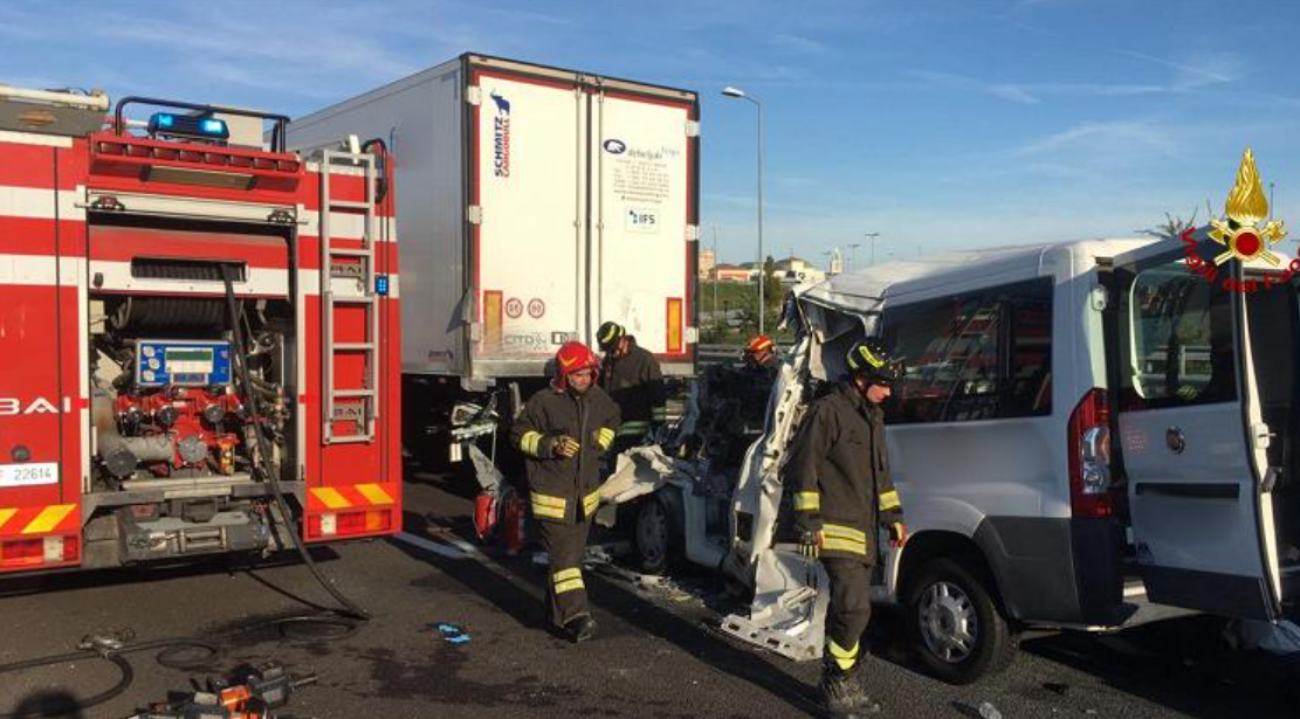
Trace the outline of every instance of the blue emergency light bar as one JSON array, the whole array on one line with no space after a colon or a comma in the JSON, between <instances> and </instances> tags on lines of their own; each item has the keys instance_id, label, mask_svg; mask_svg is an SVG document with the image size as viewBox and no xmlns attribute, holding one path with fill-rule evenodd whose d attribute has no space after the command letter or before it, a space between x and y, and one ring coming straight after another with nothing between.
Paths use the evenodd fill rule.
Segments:
<instances>
[{"instance_id":1,"label":"blue emergency light bar","mask_svg":"<svg viewBox=\"0 0 1300 719\"><path fill-rule=\"evenodd\" d=\"M226 122L220 119L198 115L185 115L170 113L156 113L150 117L147 128L150 135L160 135L222 141L228 140L230 135Z\"/></svg>"}]
</instances>

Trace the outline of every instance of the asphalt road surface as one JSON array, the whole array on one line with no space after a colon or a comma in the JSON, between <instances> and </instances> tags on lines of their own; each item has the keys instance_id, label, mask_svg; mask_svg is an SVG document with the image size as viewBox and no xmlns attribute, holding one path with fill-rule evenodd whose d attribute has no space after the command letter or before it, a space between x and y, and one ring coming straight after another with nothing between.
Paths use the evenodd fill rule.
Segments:
<instances>
[{"instance_id":1,"label":"asphalt road surface","mask_svg":"<svg viewBox=\"0 0 1300 719\"><path fill-rule=\"evenodd\" d=\"M216 636L222 652L199 667L183 670L159 666L156 649L126 654L135 677L123 693L101 705L78 711L76 701L110 689L118 680L118 667L90 655L33 670L0 674L0 712L22 712L21 716L123 717L207 678L272 659L320 680L295 694L286 716L328 719L424 717L808 717L818 668L760 652L715 633L720 592L709 576L686 577L671 586L649 586L612 571L593 572L587 581L601 632L594 642L573 646L548 633L542 604L544 573L527 555L515 558L458 550L455 544L468 534L470 501L447 491L448 479L424 475L407 485L406 531L420 540L356 542L320 553L322 568L346 594L370 610L375 618L349 636L329 641L255 623L309 611L330 601L301 565L290 563L249 568L224 562L178 569L74 575L3 585L4 628L0 664L68 652L86 635L130 628L137 642L187 635ZM1299 670L1276 657L1229 650L1217 622L1204 618L1176 620L1110 637L1049 633L1022 641L1022 654L1006 673L971 687L950 687L920 674L893 640L899 619L881 612L873 632L867 682L890 718L979 717L979 706L988 702L1004 717L1297 717L1300 713ZM442 622L454 625L470 637L457 645L435 627ZM203 660L192 647L169 659Z\"/></svg>"}]
</instances>

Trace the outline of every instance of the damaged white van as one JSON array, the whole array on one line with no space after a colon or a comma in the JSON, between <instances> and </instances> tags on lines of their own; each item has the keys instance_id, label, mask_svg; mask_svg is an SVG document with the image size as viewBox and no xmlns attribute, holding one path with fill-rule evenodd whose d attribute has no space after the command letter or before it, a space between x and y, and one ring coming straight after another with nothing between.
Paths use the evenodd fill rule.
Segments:
<instances>
[{"instance_id":1,"label":"damaged white van","mask_svg":"<svg viewBox=\"0 0 1300 719\"><path fill-rule=\"evenodd\" d=\"M1125 626L1149 603L1275 622L1300 598L1300 422L1294 395L1300 390L1300 299L1290 258L1270 254L1217 265L1202 232L1169 239L1103 240L961 252L881 265L803 289L794 305L801 333L772 394L766 433L751 449L733 500L732 548L726 568L756 586L752 612L724 621L724 630L796 658L820 653L824 592L817 593L820 572L782 544L783 504L779 470L804 408L821 388L841 376L846 348L862 336L882 336L908 364L887 411L888 450L911 536L902 548L888 550L877 569L878 599L905 606L916 655L936 676L962 684L1004 667L1013 655L1015 631L1034 626L1104 629Z\"/></svg>"}]
</instances>

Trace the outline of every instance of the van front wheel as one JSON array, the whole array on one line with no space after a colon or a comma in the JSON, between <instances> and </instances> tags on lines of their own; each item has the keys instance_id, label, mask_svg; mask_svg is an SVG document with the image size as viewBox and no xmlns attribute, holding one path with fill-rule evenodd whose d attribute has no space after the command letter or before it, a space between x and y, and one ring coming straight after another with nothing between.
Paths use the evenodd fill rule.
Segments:
<instances>
[{"instance_id":1,"label":"van front wheel","mask_svg":"<svg viewBox=\"0 0 1300 719\"><path fill-rule=\"evenodd\" d=\"M918 660L935 676L951 684L963 685L1006 669L1014 658L1016 647L1008 626L986 582L963 565L950 559L942 558L927 563L911 583L908 598L908 623L912 648Z\"/></svg>"}]
</instances>

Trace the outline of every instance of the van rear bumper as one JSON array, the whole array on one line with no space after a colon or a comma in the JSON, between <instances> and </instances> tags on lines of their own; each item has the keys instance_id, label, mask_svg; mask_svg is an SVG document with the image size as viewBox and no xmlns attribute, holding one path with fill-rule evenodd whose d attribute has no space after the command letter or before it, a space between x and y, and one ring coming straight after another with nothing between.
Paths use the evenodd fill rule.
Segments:
<instances>
[{"instance_id":1,"label":"van rear bumper","mask_svg":"<svg viewBox=\"0 0 1300 719\"><path fill-rule=\"evenodd\" d=\"M989 563L1008 616L1026 622L1093 625L1117 625L1123 621L1123 567L1124 533L1118 522L1111 519L1072 519L1009 517L985 517L973 537Z\"/></svg>"}]
</instances>

